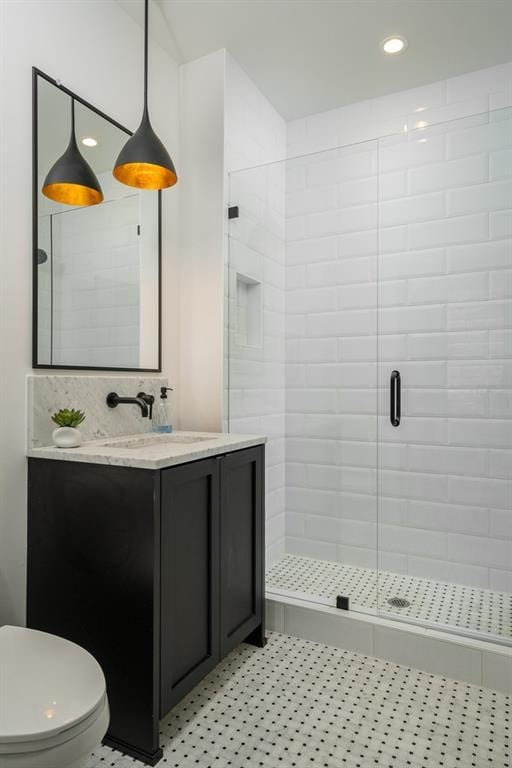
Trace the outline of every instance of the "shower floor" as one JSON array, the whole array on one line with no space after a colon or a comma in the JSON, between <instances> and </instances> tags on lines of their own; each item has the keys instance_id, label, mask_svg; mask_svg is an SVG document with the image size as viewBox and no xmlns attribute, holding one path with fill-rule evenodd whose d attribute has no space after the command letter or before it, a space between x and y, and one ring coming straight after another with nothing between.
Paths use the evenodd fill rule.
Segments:
<instances>
[{"instance_id":1,"label":"shower floor","mask_svg":"<svg viewBox=\"0 0 512 768\"><path fill-rule=\"evenodd\" d=\"M266 579L267 591L284 590L297 593L302 597L320 598L335 606L338 594L350 597L351 606L373 611L379 610L380 614L398 616L512 639L512 595L474 587L381 571L377 582L377 572L372 569L350 566L328 561L293 555L286 555L268 570ZM408 601L409 605L405 607L389 606L388 600L399 597Z\"/></svg>"}]
</instances>

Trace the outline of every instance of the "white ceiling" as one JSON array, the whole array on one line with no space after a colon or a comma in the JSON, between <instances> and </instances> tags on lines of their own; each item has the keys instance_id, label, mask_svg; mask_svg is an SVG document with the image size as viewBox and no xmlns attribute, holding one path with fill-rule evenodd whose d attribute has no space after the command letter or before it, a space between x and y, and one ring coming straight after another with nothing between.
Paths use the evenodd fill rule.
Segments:
<instances>
[{"instance_id":1,"label":"white ceiling","mask_svg":"<svg viewBox=\"0 0 512 768\"><path fill-rule=\"evenodd\" d=\"M288 120L357 101L412 87L477 69L512 60L512 0L157 0L159 7L152 6L153 34L159 39L180 62L189 61L225 46L281 114ZM379 41L392 34L404 34L409 42L409 50L401 56L386 57L379 51ZM138 14L137 4L132 0L119 0L133 16Z\"/></svg>"}]
</instances>

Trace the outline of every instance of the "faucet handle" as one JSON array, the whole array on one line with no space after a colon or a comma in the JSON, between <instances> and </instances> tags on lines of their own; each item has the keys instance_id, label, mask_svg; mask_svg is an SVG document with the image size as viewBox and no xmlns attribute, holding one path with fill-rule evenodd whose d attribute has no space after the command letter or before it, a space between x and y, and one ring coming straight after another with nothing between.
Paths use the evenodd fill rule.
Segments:
<instances>
[{"instance_id":1,"label":"faucet handle","mask_svg":"<svg viewBox=\"0 0 512 768\"><path fill-rule=\"evenodd\" d=\"M155 401L155 397L153 395L144 393L145 392L139 392L137 396L139 398L143 400L149 407L149 419L152 419L152 415L153 405Z\"/></svg>"}]
</instances>

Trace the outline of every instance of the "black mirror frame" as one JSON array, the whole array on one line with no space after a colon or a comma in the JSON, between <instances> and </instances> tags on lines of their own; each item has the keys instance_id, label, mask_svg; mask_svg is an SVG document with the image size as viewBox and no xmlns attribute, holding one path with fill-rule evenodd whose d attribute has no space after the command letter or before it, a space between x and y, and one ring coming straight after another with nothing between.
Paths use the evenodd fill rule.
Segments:
<instances>
[{"instance_id":1,"label":"black mirror frame","mask_svg":"<svg viewBox=\"0 0 512 768\"><path fill-rule=\"evenodd\" d=\"M63 86L57 81L36 67L32 67L32 222L32 365L33 369L84 370L107 371L142 372L160 373L162 369L162 198L161 191L158 191L158 368L137 368L100 366L44 364L38 362L38 272L37 268L38 254L38 159L38 78L44 79L110 123L124 132L129 136L134 135L131 131L76 94Z\"/></svg>"}]
</instances>

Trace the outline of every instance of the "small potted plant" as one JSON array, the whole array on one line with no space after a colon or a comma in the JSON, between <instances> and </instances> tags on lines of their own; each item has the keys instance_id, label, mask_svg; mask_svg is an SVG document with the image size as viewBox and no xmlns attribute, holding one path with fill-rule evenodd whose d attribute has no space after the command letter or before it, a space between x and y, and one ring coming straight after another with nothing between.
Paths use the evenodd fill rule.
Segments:
<instances>
[{"instance_id":1,"label":"small potted plant","mask_svg":"<svg viewBox=\"0 0 512 768\"><path fill-rule=\"evenodd\" d=\"M79 410L71 409L63 409L52 415L52 421L59 426L52 432L52 436L55 446L63 448L71 448L80 446L82 441L82 435L77 427L85 420L85 414Z\"/></svg>"}]
</instances>

